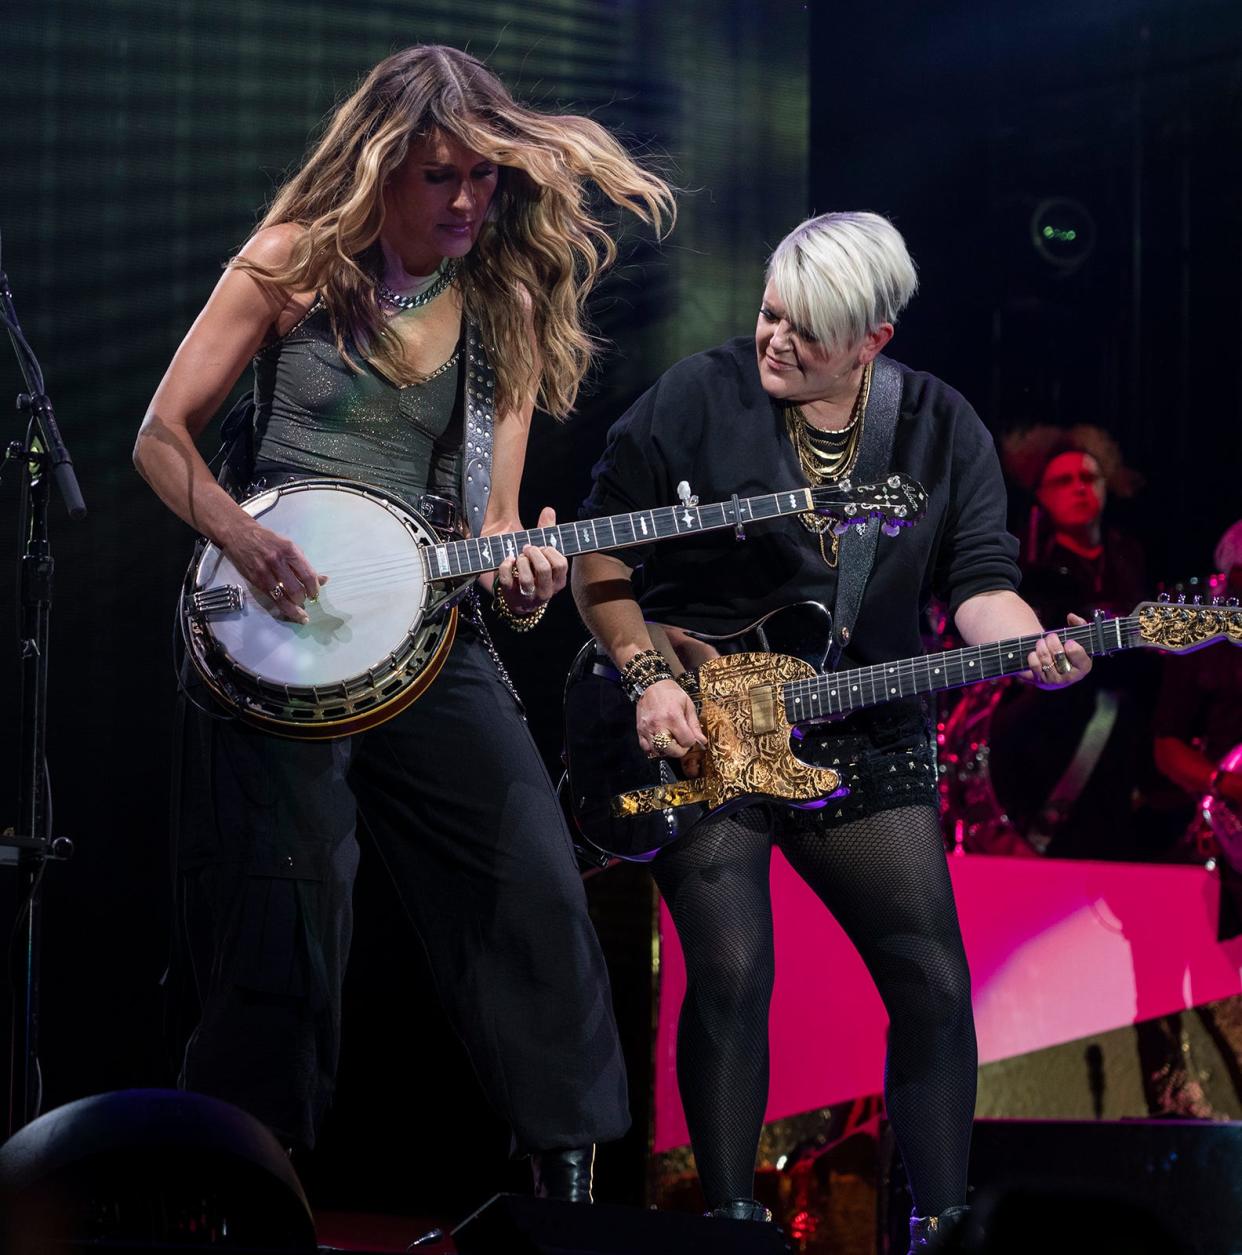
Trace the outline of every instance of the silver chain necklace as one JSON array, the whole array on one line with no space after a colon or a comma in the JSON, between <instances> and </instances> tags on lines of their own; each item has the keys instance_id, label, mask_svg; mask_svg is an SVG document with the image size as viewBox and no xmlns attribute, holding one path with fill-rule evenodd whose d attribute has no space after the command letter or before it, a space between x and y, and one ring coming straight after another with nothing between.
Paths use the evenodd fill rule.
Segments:
<instances>
[{"instance_id":1,"label":"silver chain necklace","mask_svg":"<svg viewBox=\"0 0 1242 1255\"><path fill-rule=\"evenodd\" d=\"M458 273L460 263L454 257L442 263L438 273L427 286L412 296L399 294L390 289L382 280L377 279L377 290L381 299L398 309L411 310L421 307L434 299L449 287Z\"/></svg>"}]
</instances>

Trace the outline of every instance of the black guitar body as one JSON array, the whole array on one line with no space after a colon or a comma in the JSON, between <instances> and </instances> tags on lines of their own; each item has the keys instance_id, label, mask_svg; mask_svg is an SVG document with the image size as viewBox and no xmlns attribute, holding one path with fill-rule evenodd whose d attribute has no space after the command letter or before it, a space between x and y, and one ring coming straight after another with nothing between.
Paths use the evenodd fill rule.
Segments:
<instances>
[{"instance_id":1,"label":"black guitar body","mask_svg":"<svg viewBox=\"0 0 1242 1255\"><path fill-rule=\"evenodd\" d=\"M675 761L648 758L638 744L634 707L620 686L618 671L593 639L581 648L570 669L564 697L565 758L571 811L587 856L597 862L596 853L634 861L648 861L665 846L687 833L704 817L707 807L700 805L681 806L646 815L619 818L612 813L611 801L617 794L677 780ZM802 602L777 610L735 634L724 636L688 633L721 655L767 651L794 656L823 672L831 642L832 614L818 602Z\"/></svg>"}]
</instances>

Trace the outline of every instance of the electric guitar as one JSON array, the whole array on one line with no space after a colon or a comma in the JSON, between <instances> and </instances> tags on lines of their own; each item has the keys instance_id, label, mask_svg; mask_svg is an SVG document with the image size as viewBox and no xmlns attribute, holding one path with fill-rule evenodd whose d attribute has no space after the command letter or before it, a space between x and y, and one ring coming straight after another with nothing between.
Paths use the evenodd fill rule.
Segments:
<instances>
[{"instance_id":1,"label":"electric guitar","mask_svg":"<svg viewBox=\"0 0 1242 1255\"><path fill-rule=\"evenodd\" d=\"M694 702L709 746L695 761L696 775L679 777L672 760L649 760L638 746L634 708L621 689L616 669L592 640L579 652L571 669L565 696L566 760L570 807L582 837L604 854L631 860L646 860L707 817L764 799L795 806L819 801L842 790L839 772L799 760L792 743L802 729L903 697L934 693L1021 672L1040 636L1027 636L836 672L824 671L831 638L831 614L819 603L801 603L770 614L727 638L683 633L708 658L695 668L699 692ZM1141 602L1129 616L1108 618L1098 611L1092 623L1056 629L1063 640L1075 640L1093 657L1142 646L1182 653L1222 640L1242 646L1242 610L1235 599L1209 605L1182 601Z\"/></svg>"}]
</instances>

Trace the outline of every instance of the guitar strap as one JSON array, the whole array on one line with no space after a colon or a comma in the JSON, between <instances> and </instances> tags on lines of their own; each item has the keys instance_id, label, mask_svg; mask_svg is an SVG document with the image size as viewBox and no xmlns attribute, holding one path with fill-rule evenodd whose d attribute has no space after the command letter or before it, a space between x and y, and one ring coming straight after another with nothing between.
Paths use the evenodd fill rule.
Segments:
<instances>
[{"instance_id":1,"label":"guitar strap","mask_svg":"<svg viewBox=\"0 0 1242 1255\"><path fill-rule=\"evenodd\" d=\"M483 523L490 494L495 412L495 373L487 357L478 326L468 320L466 328L466 353L464 391L465 413L465 429L462 465L462 503L470 534L478 537Z\"/></svg>"},{"instance_id":2,"label":"guitar strap","mask_svg":"<svg viewBox=\"0 0 1242 1255\"><path fill-rule=\"evenodd\" d=\"M890 472L890 461L902 395L902 370L884 355L874 359L870 391L864 415L859 452L851 478L864 482L877 482ZM832 641L827 660L829 669L835 669L844 650L848 646L874 562L880 531L879 520L871 519L862 525L849 527L840 538L837 591L834 604Z\"/></svg>"}]
</instances>

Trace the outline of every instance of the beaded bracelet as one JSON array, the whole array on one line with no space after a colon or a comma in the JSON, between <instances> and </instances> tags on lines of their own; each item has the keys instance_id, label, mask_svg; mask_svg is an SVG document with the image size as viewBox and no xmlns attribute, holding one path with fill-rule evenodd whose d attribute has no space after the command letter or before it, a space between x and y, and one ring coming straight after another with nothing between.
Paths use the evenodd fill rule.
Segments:
<instances>
[{"instance_id":1,"label":"beaded bracelet","mask_svg":"<svg viewBox=\"0 0 1242 1255\"><path fill-rule=\"evenodd\" d=\"M657 650L649 649L637 653L620 669L620 682L625 692L632 702L636 702L646 689L663 680L673 678L671 670L666 660Z\"/></svg>"},{"instance_id":2,"label":"beaded bracelet","mask_svg":"<svg viewBox=\"0 0 1242 1255\"><path fill-rule=\"evenodd\" d=\"M542 603L533 611L528 614L520 615L514 612L505 599L498 579L493 586L493 609L499 618L515 633L523 633L532 630L541 620L547 608L547 602Z\"/></svg>"}]
</instances>

